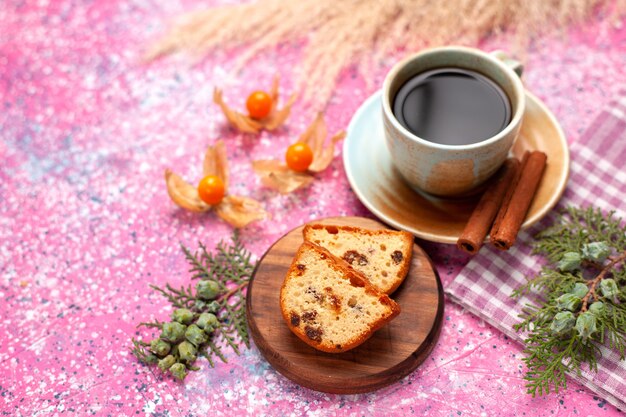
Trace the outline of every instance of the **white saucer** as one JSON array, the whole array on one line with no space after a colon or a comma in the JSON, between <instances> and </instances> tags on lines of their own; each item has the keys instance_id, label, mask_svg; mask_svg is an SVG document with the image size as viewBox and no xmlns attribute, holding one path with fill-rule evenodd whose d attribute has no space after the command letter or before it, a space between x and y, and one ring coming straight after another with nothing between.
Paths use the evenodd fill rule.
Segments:
<instances>
[{"instance_id":1,"label":"white saucer","mask_svg":"<svg viewBox=\"0 0 626 417\"><path fill-rule=\"evenodd\" d=\"M385 141L382 122L381 95L380 90L365 101L357 111L350 122L343 147L344 166L351 187L361 202L379 219L393 227L413 233L416 237L431 241L445 243L455 243L478 200L478 196L461 199L446 199L419 194L408 186L393 165ZM566 138L557 120L542 102L532 94L527 92L524 120L520 134L511 152L515 156L520 157L527 150L540 150L548 154L547 165L541 183L522 228L526 228L537 222L555 206L565 189L569 173L570 156Z\"/></svg>"}]
</instances>

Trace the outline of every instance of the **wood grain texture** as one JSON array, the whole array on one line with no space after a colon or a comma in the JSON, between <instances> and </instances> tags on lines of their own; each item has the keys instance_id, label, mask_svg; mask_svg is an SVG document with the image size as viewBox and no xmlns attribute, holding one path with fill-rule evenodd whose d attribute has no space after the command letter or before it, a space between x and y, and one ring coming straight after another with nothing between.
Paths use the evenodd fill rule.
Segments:
<instances>
[{"instance_id":1,"label":"wood grain texture","mask_svg":"<svg viewBox=\"0 0 626 417\"><path fill-rule=\"evenodd\" d=\"M444 306L442 285L430 259L420 247L415 244L411 267L405 282L390 296L401 306L401 314L390 323L376 332L372 337L359 347L344 353L324 353L309 346L300 340L291 332L281 316L279 301L280 289L292 259L303 240L301 226L289 232L275 243L260 260L250 282L247 297L247 316L252 339L268 362L280 373L299 384L311 389L330 393L351 394L373 391L398 381L418 367L427 357L435 345L441 328ZM350 225L373 229L386 228L383 224L371 219L359 217L337 217L316 221L329 224Z\"/></svg>"}]
</instances>

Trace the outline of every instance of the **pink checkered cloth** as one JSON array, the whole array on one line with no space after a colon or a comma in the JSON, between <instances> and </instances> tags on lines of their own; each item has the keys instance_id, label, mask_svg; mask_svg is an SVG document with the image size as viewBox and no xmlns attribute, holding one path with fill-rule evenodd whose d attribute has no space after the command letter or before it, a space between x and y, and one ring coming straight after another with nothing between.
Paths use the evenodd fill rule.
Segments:
<instances>
[{"instance_id":1,"label":"pink checkered cloth","mask_svg":"<svg viewBox=\"0 0 626 417\"><path fill-rule=\"evenodd\" d=\"M488 245L483 246L478 254L467 265L445 290L451 299L503 332L514 340L521 342L524 335L514 332L513 325L520 322L519 315L523 306L536 300L526 297L515 299L509 297L513 290L526 282L526 277L534 275L541 269L541 258L530 254L531 237L554 219L554 210L547 218L529 230L521 232L515 245L508 252L501 252ZM570 205L585 206L593 205L607 211L616 210L616 216L626 220L626 173L623 168L626 161L626 91L622 91L607 110L603 111L578 141L571 146L571 170L569 183L558 207ZM622 410L626 410L626 361L619 361L618 352L602 347L597 373L584 370L581 376L571 374L573 378Z\"/></svg>"}]
</instances>

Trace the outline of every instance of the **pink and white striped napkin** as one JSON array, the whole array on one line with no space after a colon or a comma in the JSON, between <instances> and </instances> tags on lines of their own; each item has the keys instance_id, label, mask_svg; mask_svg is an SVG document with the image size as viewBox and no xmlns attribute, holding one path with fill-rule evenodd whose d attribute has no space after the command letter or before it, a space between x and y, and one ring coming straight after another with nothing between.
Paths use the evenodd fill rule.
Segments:
<instances>
[{"instance_id":1,"label":"pink and white striped napkin","mask_svg":"<svg viewBox=\"0 0 626 417\"><path fill-rule=\"evenodd\" d=\"M503 332L514 340L522 342L522 335L514 331L513 325L520 321L519 316L523 306L535 300L527 297L516 299L509 297L513 290L526 282L526 277L536 274L540 269L540 257L530 254L532 237L554 218L554 211L547 218L529 230L521 232L515 246L505 253L485 245L445 290L451 299ZM626 91L622 91L606 110L601 113L578 141L571 146L571 172L568 186L558 206L576 205L585 207L592 205L606 211L615 210L616 216L626 220L626 173L624 169L626 161ZM626 361L620 361L617 352L603 347L597 373L584 371L581 376L570 376L622 410L626 410Z\"/></svg>"}]
</instances>

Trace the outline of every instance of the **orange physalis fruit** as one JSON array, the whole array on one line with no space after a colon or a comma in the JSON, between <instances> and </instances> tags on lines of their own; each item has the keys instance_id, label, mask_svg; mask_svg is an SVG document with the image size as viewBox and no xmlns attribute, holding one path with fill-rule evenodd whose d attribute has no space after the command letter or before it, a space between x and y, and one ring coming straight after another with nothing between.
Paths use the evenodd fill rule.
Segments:
<instances>
[{"instance_id":1,"label":"orange physalis fruit","mask_svg":"<svg viewBox=\"0 0 626 417\"><path fill-rule=\"evenodd\" d=\"M273 101L271 96L267 93L263 91L254 91L248 98L246 102L246 107L251 118L256 119L262 119L268 116L272 108Z\"/></svg>"},{"instance_id":2,"label":"orange physalis fruit","mask_svg":"<svg viewBox=\"0 0 626 417\"><path fill-rule=\"evenodd\" d=\"M215 87L213 100L221 109L228 122L239 131L243 133L251 133L256 134L263 130L273 131L283 125L290 114L291 108L296 98L296 94L291 95L284 104L282 108L278 108L279 100L279 77L275 76L271 87L267 92L261 91L256 91L249 96L246 105L248 113L240 112L228 106L224 99L222 90Z\"/></svg>"},{"instance_id":3,"label":"orange physalis fruit","mask_svg":"<svg viewBox=\"0 0 626 417\"><path fill-rule=\"evenodd\" d=\"M287 166L292 170L298 172L305 172L309 167L313 161L313 153L310 147L307 143L301 142L297 142L288 147L286 153L285 158Z\"/></svg>"},{"instance_id":4,"label":"orange physalis fruit","mask_svg":"<svg viewBox=\"0 0 626 417\"><path fill-rule=\"evenodd\" d=\"M251 198L229 194L227 192L229 182L228 165L225 143L221 139L213 146L209 146L206 151L203 163L203 177L196 187L168 169L165 170L165 178L168 195L175 204L186 210L200 213L214 210L219 218L236 228L242 228L252 222L265 219L268 215L259 202Z\"/></svg>"},{"instance_id":5,"label":"orange physalis fruit","mask_svg":"<svg viewBox=\"0 0 626 417\"><path fill-rule=\"evenodd\" d=\"M207 175L199 182L198 187L198 194L201 200L210 205L216 205L220 203L224 197L225 193L225 185L221 178L215 175Z\"/></svg>"},{"instance_id":6,"label":"orange physalis fruit","mask_svg":"<svg viewBox=\"0 0 626 417\"><path fill-rule=\"evenodd\" d=\"M297 141L288 148L283 160L276 159L260 160L253 161L253 169L260 177L263 184L268 187L276 190L283 194L287 194L312 183L315 178L315 174L324 170L332 163L336 143L345 137L345 131L340 131L327 140L328 133L322 113L318 113L315 119L300 136Z\"/></svg>"}]
</instances>

